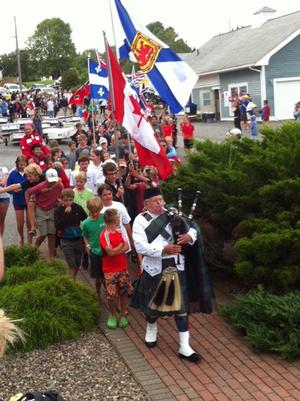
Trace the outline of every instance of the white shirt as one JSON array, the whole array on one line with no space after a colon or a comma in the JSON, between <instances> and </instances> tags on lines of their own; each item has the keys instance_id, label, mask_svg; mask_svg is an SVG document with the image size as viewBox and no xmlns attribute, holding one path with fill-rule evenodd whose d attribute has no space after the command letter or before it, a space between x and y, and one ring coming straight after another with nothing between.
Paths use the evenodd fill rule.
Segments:
<instances>
[{"instance_id":1,"label":"white shirt","mask_svg":"<svg viewBox=\"0 0 300 401\"><path fill-rule=\"evenodd\" d=\"M49 112L53 112L54 110L54 102L52 100L48 100L47 103L47 111Z\"/></svg>"},{"instance_id":2,"label":"white shirt","mask_svg":"<svg viewBox=\"0 0 300 401\"><path fill-rule=\"evenodd\" d=\"M111 206L104 206L101 211L101 215L102 214L108 209L115 209L119 211L120 215L120 228L124 239L128 242L129 248L127 252L126 253L131 251L130 241L129 240L127 232L125 226L126 225L130 223L131 219L128 213L126 208L121 202L113 201Z\"/></svg>"},{"instance_id":3,"label":"white shirt","mask_svg":"<svg viewBox=\"0 0 300 401\"><path fill-rule=\"evenodd\" d=\"M85 187L89 189L94 193L95 193L96 183L95 177L95 173L92 171L87 171L86 175L87 179L87 181ZM75 183L75 178L80 172L79 170L75 170L73 171L72 171L70 179L70 185L71 187L75 187L76 181Z\"/></svg>"},{"instance_id":4,"label":"white shirt","mask_svg":"<svg viewBox=\"0 0 300 401\"><path fill-rule=\"evenodd\" d=\"M178 270L184 270L184 257L181 253L178 258L177 255L162 255L163 248L168 244L174 241L169 242L160 235L159 235L149 244L145 230L151 222L146 220L146 219L141 212L136 218L133 224L133 238L136 250L140 254L144 256L142 262L142 269L152 276L154 276L161 273L162 269L162 259L175 257L176 265ZM188 232L192 239L191 245L193 245L197 237L197 233L195 229L191 228ZM169 234L172 239L172 232L171 225L168 223L165 229ZM159 217L158 216L148 212L153 218Z\"/></svg>"},{"instance_id":5,"label":"white shirt","mask_svg":"<svg viewBox=\"0 0 300 401\"><path fill-rule=\"evenodd\" d=\"M96 195L98 187L105 181L105 178L103 174L103 170L102 168L103 164L102 163L98 166L95 166L94 163L90 163L88 167L88 173L94 174L94 187L93 191ZM101 184L98 183L102 182L101 183Z\"/></svg>"},{"instance_id":6,"label":"white shirt","mask_svg":"<svg viewBox=\"0 0 300 401\"><path fill-rule=\"evenodd\" d=\"M6 179L9 173L7 168L3 166L0 166L0 181L2 181L5 177L6 175ZM10 197L8 193L6 192L1 194L0 195L0 199L6 199ZM4 187L0 185L0 188L2 188Z\"/></svg>"}]
</instances>

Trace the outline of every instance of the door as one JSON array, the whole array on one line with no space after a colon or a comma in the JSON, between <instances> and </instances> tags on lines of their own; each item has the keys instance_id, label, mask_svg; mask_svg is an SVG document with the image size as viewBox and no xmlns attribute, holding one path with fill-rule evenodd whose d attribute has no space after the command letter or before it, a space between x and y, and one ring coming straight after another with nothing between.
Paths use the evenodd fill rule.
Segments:
<instances>
[{"instance_id":1,"label":"door","mask_svg":"<svg viewBox=\"0 0 300 401\"><path fill-rule=\"evenodd\" d=\"M215 89L217 90L214 90L214 100L215 106L216 120L219 121L220 119L220 100L219 96L220 92L219 89Z\"/></svg>"},{"instance_id":2,"label":"door","mask_svg":"<svg viewBox=\"0 0 300 401\"><path fill-rule=\"evenodd\" d=\"M274 80L274 114L276 118L280 120L293 119L294 104L299 101L300 97L300 77L295 78L291 78L279 80Z\"/></svg>"}]
</instances>

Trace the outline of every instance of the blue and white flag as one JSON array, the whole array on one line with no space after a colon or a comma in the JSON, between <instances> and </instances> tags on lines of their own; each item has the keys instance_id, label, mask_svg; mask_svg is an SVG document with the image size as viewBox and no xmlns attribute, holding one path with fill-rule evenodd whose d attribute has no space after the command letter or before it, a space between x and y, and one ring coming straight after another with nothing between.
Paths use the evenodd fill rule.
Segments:
<instances>
[{"instance_id":1,"label":"blue and white flag","mask_svg":"<svg viewBox=\"0 0 300 401\"><path fill-rule=\"evenodd\" d=\"M106 64L102 62L99 64L91 60L88 60L89 79L90 89L91 90L90 95L91 99L108 100L109 87L108 76L108 72Z\"/></svg>"},{"instance_id":2,"label":"blue and white flag","mask_svg":"<svg viewBox=\"0 0 300 401\"><path fill-rule=\"evenodd\" d=\"M116 6L119 16L126 38L123 45L120 50L120 56L130 58L130 52L132 52L139 67L148 77L154 87L161 97L169 106L172 113L177 113L185 107L188 101L194 86L198 78L195 72L172 50L155 36L146 27L140 27L137 23L133 23L126 10L120 0L115 0Z\"/></svg>"}]
</instances>

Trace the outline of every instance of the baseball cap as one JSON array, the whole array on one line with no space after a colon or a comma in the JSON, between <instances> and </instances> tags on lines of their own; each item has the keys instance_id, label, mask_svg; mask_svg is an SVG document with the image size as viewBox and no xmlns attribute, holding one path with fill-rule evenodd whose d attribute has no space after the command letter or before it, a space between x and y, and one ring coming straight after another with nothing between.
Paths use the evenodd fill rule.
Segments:
<instances>
[{"instance_id":1,"label":"baseball cap","mask_svg":"<svg viewBox=\"0 0 300 401\"><path fill-rule=\"evenodd\" d=\"M101 140L99 142L100 144L104 143L108 143L107 139L103 137L99 139Z\"/></svg>"},{"instance_id":2,"label":"baseball cap","mask_svg":"<svg viewBox=\"0 0 300 401\"><path fill-rule=\"evenodd\" d=\"M127 164L125 160L120 160L119 163L119 167L127 167Z\"/></svg>"},{"instance_id":3,"label":"baseball cap","mask_svg":"<svg viewBox=\"0 0 300 401\"><path fill-rule=\"evenodd\" d=\"M56 170L51 168L46 171L46 178L48 182L57 182L58 180L58 174Z\"/></svg>"}]
</instances>

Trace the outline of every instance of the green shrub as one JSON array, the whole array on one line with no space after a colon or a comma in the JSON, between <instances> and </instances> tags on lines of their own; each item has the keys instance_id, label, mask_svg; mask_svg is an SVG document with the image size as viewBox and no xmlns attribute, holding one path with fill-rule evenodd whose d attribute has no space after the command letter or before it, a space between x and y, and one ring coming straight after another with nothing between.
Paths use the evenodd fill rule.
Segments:
<instances>
[{"instance_id":1,"label":"green shrub","mask_svg":"<svg viewBox=\"0 0 300 401\"><path fill-rule=\"evenodd\" d=\"M294 292L281 296L272 294L265 291L261 288L251 291L245 295L240 295L236 297L234 304L221 304L220 308L224 316L226 316L232 325L242 333L255 351L277 353L286 359L294 359L300 357L300 292Z\"/></svg>"},{"instance_id":2,"label":"green shrub","mask_svg":"<svg viewBox=\"0 0 300 401\"><path fill-rule=\"evenodd\" d=\"M202 195L194 217L199 218L206 247L213 253L211 260L218 259L218 265L228 265L225 249L228 255L228 244L236 242L235 247L236 263L232 266L239 275L255 286L262 283L278 290L288 291L300 287L300 276L296 267L300 265L300 243L299 239L300 219L300 123L290 122L282 125L278 128L262 127L263 141L253 141L246 138L239 141L216 143L209 141L196 143L196 151L190 154L188 162L178 170L178 174L162 187L166 201L174 204L177 187L183 188L183 210L188 213L196 191L200 190Z\"/></svg>"},{"instance_id":3,"label":"green shrub","mask_svg":"<svg viewBox=\"0 0 300 401\"><path fill-rule=\"evenodd\" d=\"M40 264L37 270L46 274L45 278L26 282L22 284L3 286L0 290L0 304L10 318L23 320L18 325L26 332L26 341L24 345L20 342L15 344L13 350L23 350L28 351L37 348L45 347L50 344L76 338L81 332L89 330L96 325L99 311L94 295L88 288L81 284L72 280L66 276L58 276L50 277L54 270L49 275L49 271L45 273L44 267ZM15 277L22 273L20 268L16 268Z\"/></svg>"},{"instance_id":4,"label":"green shrub","mask_svg":"<svg viewBox=\"0 0 300 401\"><path fill-rule=\"evenodd\" d=\"M5 255L5 264L6 268L8 268L12 266L28 266L37 261L40 255L39 252L38 248L34 246L26 245L23 247L19 247L15 245L12 245L5 248L4 257Z\"/></svg>"},{"instance_id":5,"label":"green shrub","mask_svg":"<svg viewBox=\"0 0 300 401\"><path fill-rule=\"evenodd\" d=\"M47 263L44 259L40 259L29 266L16 266L10 267L7 271L1 284L3 286L11 286L41 279L49 277L55 277L59 274L65 273L66 270L64 266L61 261L54 259L50 262Z\"/></svg>"}]
</instances>

